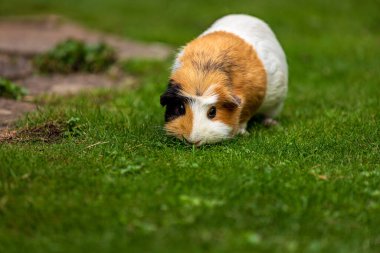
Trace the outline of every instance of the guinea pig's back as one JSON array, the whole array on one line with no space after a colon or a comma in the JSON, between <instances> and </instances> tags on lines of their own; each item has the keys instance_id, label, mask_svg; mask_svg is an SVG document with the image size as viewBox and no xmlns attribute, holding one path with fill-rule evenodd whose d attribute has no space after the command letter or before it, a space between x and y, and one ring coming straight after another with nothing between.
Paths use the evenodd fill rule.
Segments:
<instances>
[{"instance_id":1,"label":"guinea pig's back","mask_svg":"<svg viewBox=\"0 0 380 253\"><path fill-rule=\"evenodd\" d=\"M264 66L267 76L267 85L266 94L263 102L258 111L258 113L262 113L270 117L276 116L276 115L281 109L282 105L287 93L288 77L288 69L285 54L275 35L267 24L258 18L242 14L235 14L231 15L228 15L219 19L208 29L204 32L201 36L217 31L223 31L233 33L241 38L253 47Z\"/></svg>"}]
</instances>

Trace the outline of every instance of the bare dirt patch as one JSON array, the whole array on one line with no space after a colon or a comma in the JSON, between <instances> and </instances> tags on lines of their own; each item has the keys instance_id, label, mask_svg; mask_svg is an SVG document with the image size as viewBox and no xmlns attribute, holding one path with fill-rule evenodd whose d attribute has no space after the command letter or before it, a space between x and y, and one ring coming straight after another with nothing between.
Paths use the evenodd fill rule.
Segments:
<instances>
[{"instance_id":1,"label":"bare dirt patch","mask_svg":"<svg viewBox=\"0 0 380 253\"><path fill-rule=\"evenodd\" d=\"M137 81L114 68L106 73L94 74L78 73L67 75L39 75L34 73L32 61L33 57L39 54L47 52L57 44L68 39L76 39L81 40L87 43L97 43L104 42L114 48L119 60L123 60L131 58L138 58L161 59L167 58L172 52L171 48L159 43L141 43L116 36L93 31L55 15L49 16L0 19L0 76L7 78L15 82L28 89L29 95L27 101L14 101L0 98L0 128L8 126L26 112L32 111L36 107L34 104L27 102L32 100L33 96L44 94L71 94L76 93L85 89L90 89L100 87L129 87Z\"/></svg>"},{"instance_id":2,"label":"bare dirt patch","mask_svg":"<svg viewBox=\"0 0 380 253\"><path fill-rule=\"evenodd\" d=\"M32 127L27 127L17 130L4 129L0 131L0 143L5 142L11 143L18 142L25 142L38 141L50 143L54 142L62 138L64 135L65 128L63 123L53 122L48 122L46 123Z\"/></svg>"}]
</instances>

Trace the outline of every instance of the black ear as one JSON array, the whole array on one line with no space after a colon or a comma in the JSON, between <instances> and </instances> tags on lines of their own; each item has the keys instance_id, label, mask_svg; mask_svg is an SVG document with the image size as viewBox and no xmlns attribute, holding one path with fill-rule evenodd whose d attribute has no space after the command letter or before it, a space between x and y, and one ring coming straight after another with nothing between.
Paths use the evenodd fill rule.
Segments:
<instances>
[{"instance_id":1,"label":"black ear","mask_svg":"<svg viewBox=\"0 0 380 253\"><path fill-rule=\"evenodd\" d=\"M168 91L167 91L161 95L160 98L160 102L161 106L166 106L168 103L168 99L169 99L168 95Z\"/></svg>"},{"instance_id":2,"label":"black ear","mask_svg":"<svg viewBox=\"0 0 380 253\"><path fill-rule=\"evenodd\" d=\"M171 100L174 98L170 89L168 88L160 97L160 102L161 106L165 106L170 103L170 99Z\"/></svg>"},{"instance_id":3,"label":"black ear","mask_svg":"<svg viewBox=\"0 0 380 253\"><path fill-rule=\"evenodd\" d=\"M170 80L167 90L161 95L160 99L160 103L162 106L166 106L165 115L165 122L168 122L176 118L186 114L185 104L188 102L188 98L184 97L181 93L181 86L177 83L176 83L172 80Z\"/></svg>"},{"instance_id":4,"label":"black ear","mask_svg":"<svg viewBox=\"0 0 380 253\"><path fill-rule=\"evenodd\" d=\"M160 103L162 106L166 106L174 100L178 100L180 96L181 98L180 91L181 89L179 85L173 82L175 81L171 80L170 79L167 90L160 96Z\"/></svg>"}]
</instances>

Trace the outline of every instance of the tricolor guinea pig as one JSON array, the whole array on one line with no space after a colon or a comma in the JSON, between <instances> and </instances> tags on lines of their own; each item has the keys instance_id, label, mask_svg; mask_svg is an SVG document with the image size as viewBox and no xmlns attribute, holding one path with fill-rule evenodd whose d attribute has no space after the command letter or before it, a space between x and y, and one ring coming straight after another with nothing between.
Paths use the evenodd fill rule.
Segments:
<instances>
[{"instance_id":1,"label":"tricolor guinea pig","mask_svg":"<svg viewBox=\"0 0 380 253\"><path fill-rule=\"evenodd\" d=\"M160 97L161 106L166 106L165 117L165 129L167 133L197 146L207 143L213 143L246 133L247 122L256 114L264 115L264 124L271 125L277 122L273 119L281 110L287 93L288 69L285 54L276 37L268 25L260 19L246 15L228 15L218 20L207 30L180 50L174 62L167 90Z\"/></svg>"}]
</instances>

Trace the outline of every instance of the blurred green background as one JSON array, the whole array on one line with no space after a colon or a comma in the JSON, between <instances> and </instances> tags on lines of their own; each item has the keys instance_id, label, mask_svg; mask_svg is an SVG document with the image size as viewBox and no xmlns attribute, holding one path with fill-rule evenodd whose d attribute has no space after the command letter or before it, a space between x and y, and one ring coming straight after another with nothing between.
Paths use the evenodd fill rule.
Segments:
<instances>
[{"instance_id":1,"label":"blurred green background","mask_svg":"<svg viewBox=\"0 0 380 253\"><path fill-rule=\"evenodd\" d=\"M307 1L297 0L268 0L264 1L250 0L231 1L227 0L207 0L181 1L159 0L144 0L140 1L130 0L68 0L62 1L40 0L0 0L0 16L14 15L47 14L55 13L67 16L91 27L133 38L142 40L167 42L174 45L180 45L194 37L202 31L216 19L226 14L233 13L245 13L257 16L267 21L274 29L279 38L287 37L285 45L307 38L321 39L327 36L336 36L342 43L348 37L352 36L356 37L365 35L369 32L380 33L380 0L350 0L342 1L320 0Z\"/></svg>"}]
</instances>

